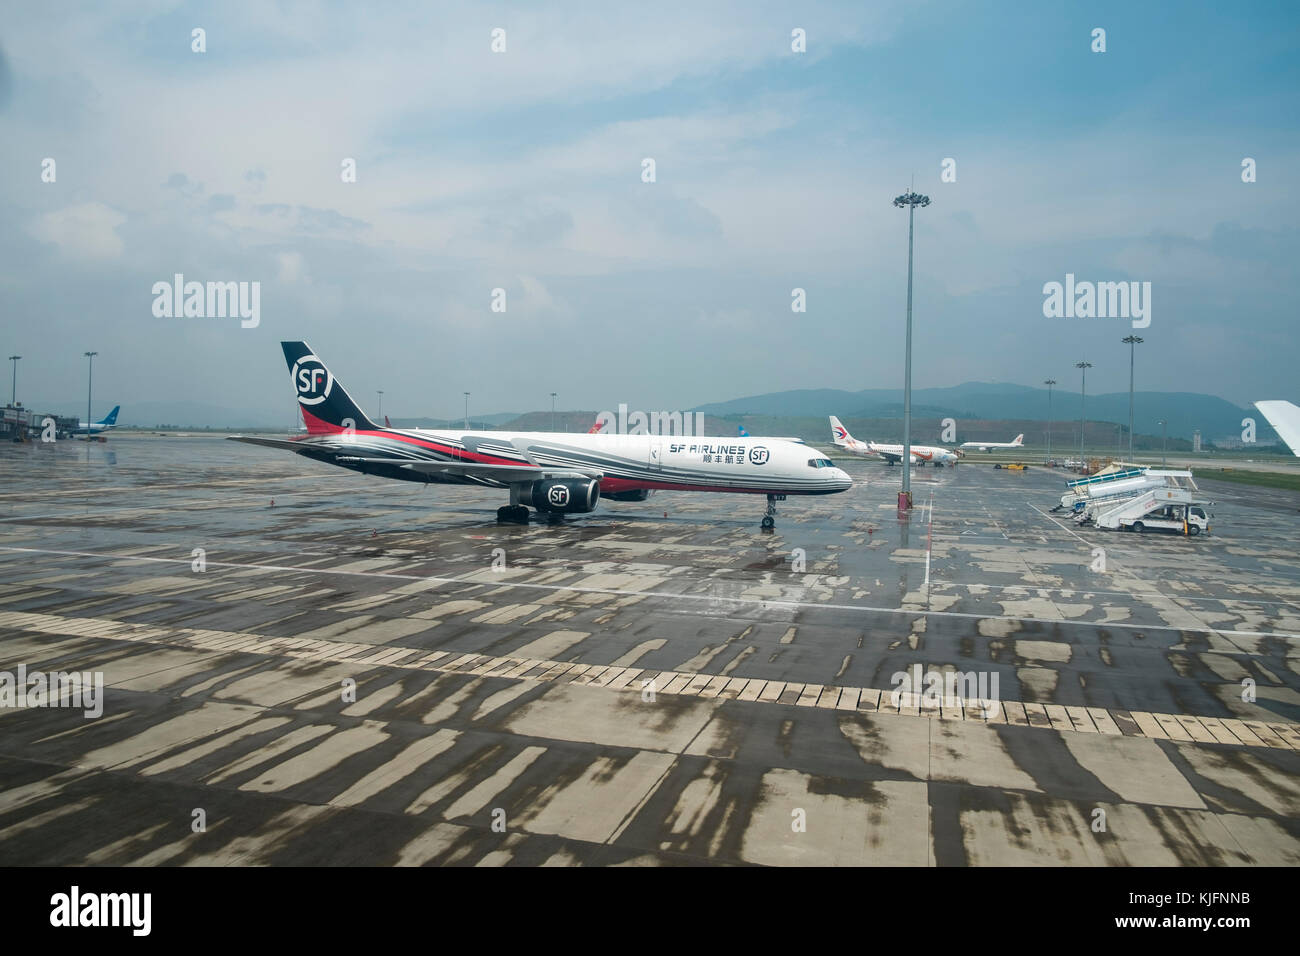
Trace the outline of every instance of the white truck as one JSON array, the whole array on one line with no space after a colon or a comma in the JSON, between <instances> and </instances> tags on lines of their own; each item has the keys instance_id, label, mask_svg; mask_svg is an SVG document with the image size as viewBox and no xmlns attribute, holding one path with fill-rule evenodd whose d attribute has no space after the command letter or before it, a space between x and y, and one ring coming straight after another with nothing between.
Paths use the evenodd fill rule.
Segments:
<instances>
[{"instance_id":1,"label":"white truck","mask_svg":"<svg viewBox=\"0 0 1300 956\"><path fill-rule=\"evenodd\" d=\"M1210 503L1202 500L1190 489L1178 487L1163 487L1153 489L1099 511L1092 520L1096 527L1108 530L1127 530L1140 533L1150 530L1171 531L1191 536L1210 532L1210 522L1206 509Z\"/></svg>"}]
</instances>

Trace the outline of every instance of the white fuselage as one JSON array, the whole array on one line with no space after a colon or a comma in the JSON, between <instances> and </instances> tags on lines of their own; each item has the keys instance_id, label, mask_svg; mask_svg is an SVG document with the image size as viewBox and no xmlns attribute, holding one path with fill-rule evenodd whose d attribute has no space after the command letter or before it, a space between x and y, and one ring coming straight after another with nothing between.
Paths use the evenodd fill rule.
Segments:
<instances>
[{"instance_id":1,"label":"white fuselage","mask_svg":"<svg viewBox=\"0 0 1300 956\"><path fill-rule=\"evenodd\" d=\"M77 435L96 435L113 429L117 426L113 424L99 423L91 423L88 428L85 422L80 422L72 434Z\"/></svg>"},{"instance_id":2,"label":"white fuselage","mask_svg":"<svg viewBox=\"0 0 1300 956\"><path fill-rule=\"evenodd\" d=\"M965 442L960 445L961 448L965 448L976 449L983 452L993 449L1010 449L1023 447L1023 440L1015 440L1010 442Z\"/></svg>"},{"instance_id":3,"label":"white fuselage","mask_svg":"<svg viewBox=\"0 0 1300 956\"><path fill-rule=\"evenodd\" d=\"M914 444L909 448L913 462L929 462L935 464L955 464L958 459L957 454L948 449L937 446L918 445ZM882 444L868 441L867 446L870 453L888 460L901 460L903 453L903 446L899 444Z\"/></svg>"},{"instance_id":4,"label":"white fuselage","mask_svg":"<svg viewBox=\"0 0 1300 956\"><path fill-rule=\"evenodd\" d=\"M792 495L836 493L850 488L852 478L816 451L802 444L772 438L602 434L401 429L375 429L346 434L315 435L299 440L304 449L315 445L365 457L419 461L440 459L510 466L536 465L555 472L566 469L600 475L601 493L643 489L712 491ZM477 479L471 475L436 477L424 473L411 479L500 484L501 478Z\"/></svg>"}]
</instances>

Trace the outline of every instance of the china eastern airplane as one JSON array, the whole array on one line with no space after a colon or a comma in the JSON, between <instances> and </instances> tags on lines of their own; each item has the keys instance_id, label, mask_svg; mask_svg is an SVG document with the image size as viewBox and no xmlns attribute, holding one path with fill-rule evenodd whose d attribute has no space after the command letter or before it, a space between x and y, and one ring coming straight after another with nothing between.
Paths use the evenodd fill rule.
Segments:
<instances>
[{"instance_id":1,"label":"china eastern airplane","mask_svg":"<svg viewBox=\"0 0 1300 956\"><path fill-rule=\"evenodd\" d=\"M903 448L901 444L881 444L869 441L864 443L852 437L836 416L829 416L832 432L833 443L851 453L867 457L881 457L890 465L902 461ZM913 461L920 467L929 462L937 466L944 464L955 465L958 460L958 454L942 447L913 444L910 449Z\"/></svg>"},{"instance_id":2,"label":"china eastern airplane","mask_svg":"<svg viewBox=\"0 0 1300 956\"><path fill-rule=\"evenodd\" d=\"M960 447L977 449L982 452L992 449L1001 449L1018 448L1023 447L1024 434L1018 434L1011 442L982 442L970 441L962 443Z\"/></svg>"},{"instance_id":3,"label":"china eastern airplane","mask_svg":"<svg viewBox=\"0 0 1300 956\"><path fill-rule=\"evenodd\" d=\"M476 485L509 491L509 505L498 508L498 521L523 523L529 520L528 506L547 516L592 512L601 497L619 501L644 501L653 489L766 495L768 503L761 527L772 529L776 513L775 502L789 495L815 495L842 492L852 486L849 475L805 446L779 440L666 435L473 431L384 428L370 420L305 342L281 342L307 433L304 437L284 440L247 436L229 436L234 440L293 451L304 456L370 475L419 482Z\"/></svg>"},{"instance_id":4,"label":"china eastern airplane","mask_svg":"<svg viewBox=\"0 0 1300 956\"><path fill-rule=\"evenodd\" d=\"M120 409L120 405L114 407L106 417L97 422L88 423L80 421L72 434L77 435L95 435L114 429Z\"/></svg>"}]
</instances>

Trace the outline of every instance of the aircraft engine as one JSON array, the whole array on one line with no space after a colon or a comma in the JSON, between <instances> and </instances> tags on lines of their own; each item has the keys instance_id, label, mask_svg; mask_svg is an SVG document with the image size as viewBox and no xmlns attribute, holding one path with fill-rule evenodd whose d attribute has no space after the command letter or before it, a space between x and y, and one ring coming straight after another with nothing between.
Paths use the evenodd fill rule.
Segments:
<instances>
[{"instance_id":1,"label":"aircraft engine","mask_svg":"<svg viewBox=\"0 0 1300 956\"><path fill-rule=\"evenodd\" d=\"M521 504L530 505L540 513L557 514L587 513L594 510L599 500L599 483L597 479L581 478L538 479L530 484L520 496Z\"/></svg>"}]
</instances>

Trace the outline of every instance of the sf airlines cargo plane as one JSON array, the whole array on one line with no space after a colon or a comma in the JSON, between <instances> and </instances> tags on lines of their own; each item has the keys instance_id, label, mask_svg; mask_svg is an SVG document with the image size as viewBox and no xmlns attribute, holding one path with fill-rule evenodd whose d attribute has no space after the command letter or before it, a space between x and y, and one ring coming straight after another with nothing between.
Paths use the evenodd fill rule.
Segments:
<instances>
[{"instance_id":1,"label":"sf airlines cargo plane","mask_svg":"<svg viewBox=\"0 0 1300 956\"><path fill-rule=\"evenodd\" d=\"M1023 447L1024 434L1018 434L1011 442L982 442L970 441L962 443L960 448L973 448L983 452L993 449L1006 449Z\"/></svg>"},{"instance_id":2,"label":"sf airlines cargo plane","mask_svg":"<svg viewBox=\"0 0 1300 956\"><path fill-rule=\"evenodd\" d=\"M719 438L666 435L623 435L381 428L368 419L336 378L304 342L282 342L282 347L307 432L302 438L283 440L231 435L234 440L290 450L310 458L375 476L432 483L468 484L508 490L511 503L498 509L498 521L528 522L528 506L547 516L593 512L600 497L623 501L644 501L652 489L764 494L769 502L761 527L774 527L775 502L788 496L839 493L851 487L849 475L805 446L773 439Z\"/></svg>"},{"instance_id":3,"label":"sf airlines cargo plane","mask_svg":"<svg viewBox=\"0 0 1300 956\"><path fill-rule=\"evenodd\" d=\"M891 466L902 460L903 446L860 441L852 437L836 416L829 416L832 431L833 443L851 453L867 457L881 457ZM958 454L942 447L913 444L910 449L912 459L918 466L922 466L927 462L932 462L936 467L944 464L955 465L958 460Z\"/></svg>"}]
</instances>

